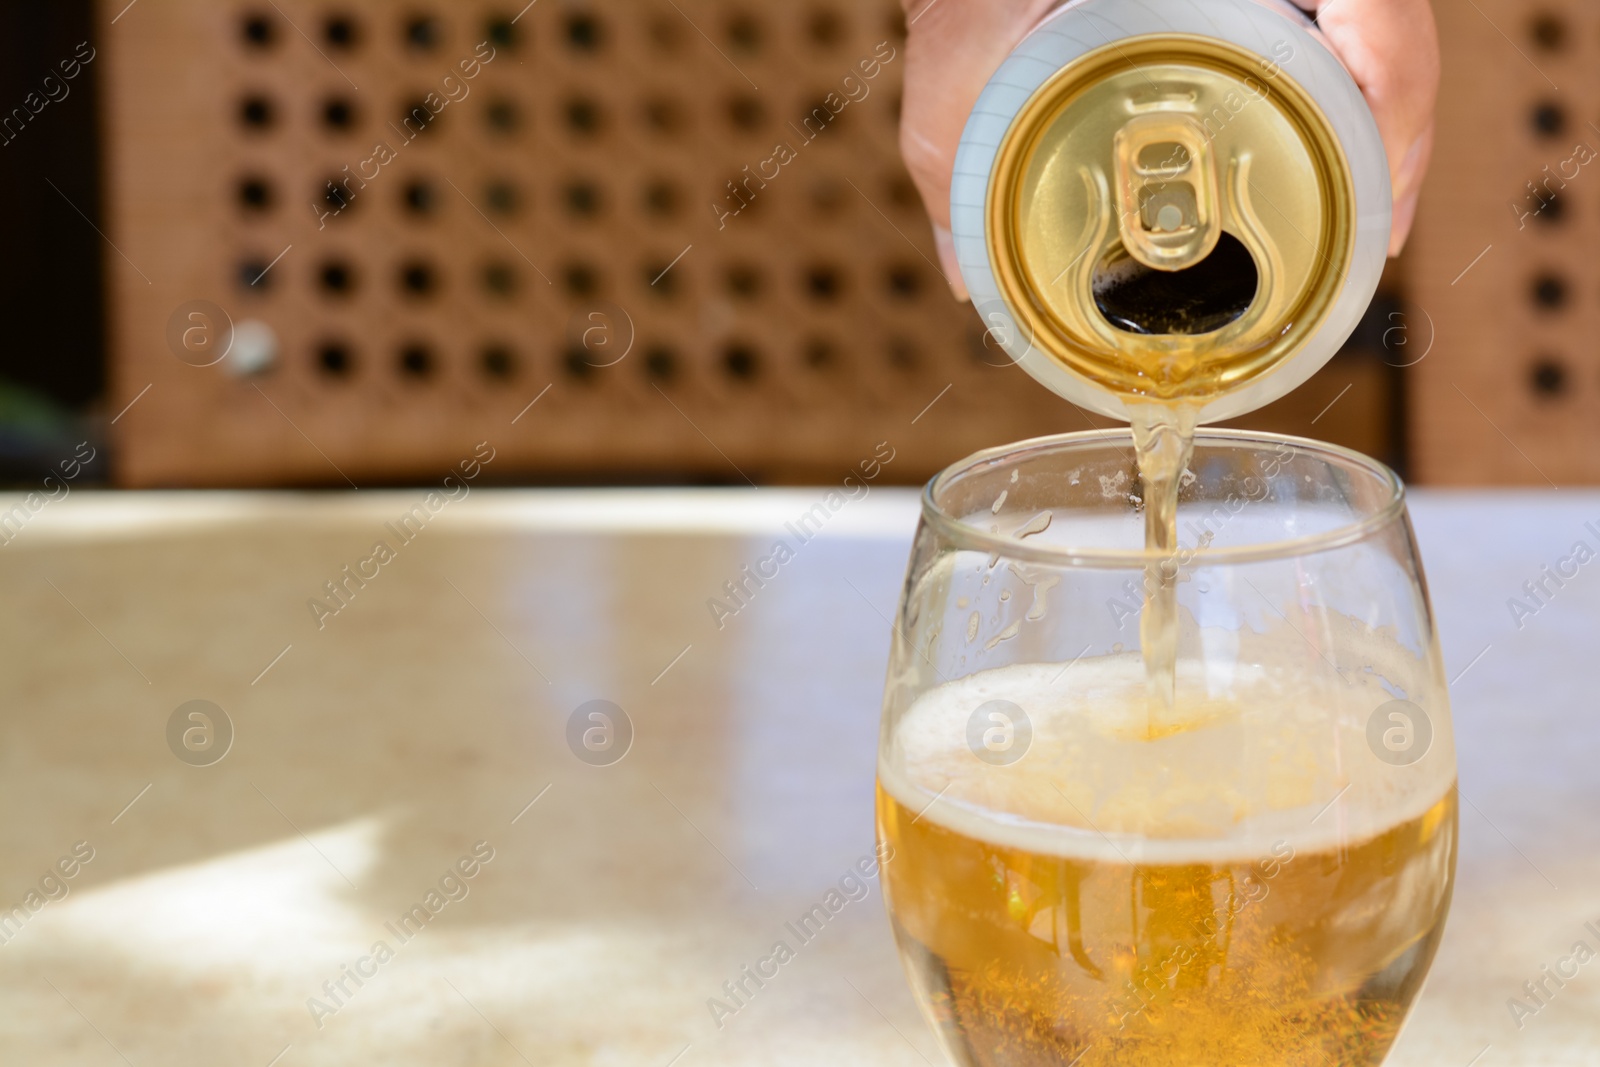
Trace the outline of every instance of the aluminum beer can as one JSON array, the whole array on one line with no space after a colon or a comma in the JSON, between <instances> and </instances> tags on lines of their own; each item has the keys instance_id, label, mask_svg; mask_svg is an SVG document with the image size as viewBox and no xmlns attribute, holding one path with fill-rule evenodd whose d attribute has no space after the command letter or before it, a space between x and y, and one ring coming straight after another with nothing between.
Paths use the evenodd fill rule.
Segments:
<instances>
[{"instance_id":1,"label":"aluminum beer can","mask_svg":"<svg viewBox=\"0 0 1600 1067\"><path fill-rule=\"evenodd\" d=\"M954 165L951 226L963 279L988 329L985 344L998 344L1033 377L1077 405L1124 420L1130 404L1155 400L1193 402L1203 423L1231 418L1283 396L1326 363L1354 329L1372 297L1384 266L1391 222L1390 180L1379 132L1359 88L1300 9L1272 0L1077 0L1053 12L1008 57L986 86L968 121Z\"/></svg>"}]
</instances>

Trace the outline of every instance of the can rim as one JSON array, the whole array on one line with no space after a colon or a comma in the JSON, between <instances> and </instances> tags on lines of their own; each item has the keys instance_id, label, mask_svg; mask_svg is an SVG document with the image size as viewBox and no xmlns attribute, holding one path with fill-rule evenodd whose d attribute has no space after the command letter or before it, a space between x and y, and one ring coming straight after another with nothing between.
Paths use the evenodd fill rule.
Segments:
<instances>
[{"instance_id":1,"label":"can rim","mask_svg":"<svg viewBox=\"0 0 1600 1067\"><path fill-rule=\"evenodd\" d=\"M1127 549L1041 544L1007 534L991 533L946 509L939 497L956 480L985 465L1029 452L1078 448L1082 445L1132 447L1132 429L1124 428L1091 430L1039 437L978 451L944 469L927 483L920 498L923 522L938 533L944 543L957 549L981 551L1014 560L1060 566L1112 568L1143 567L1167 559L1172 554L1145 548ZM1345 547L1365 539L1405 515L1405 483L1390 466L1354 450L1298 436L1245 430L1203 427L1195 432L1196 450L1207 443L1288 445L1298 452L1332 460L1342 467L1365 474L1378 484L1387 499L1368 514L1317 533L1254 544L1194 550L1197 565L1238 564L1306 556Z\"/></svg>"},{"instance_id":2,"label":"can rim","mask_svg":"<svg viewBox=\"0 0 1600 1067\"><path fill-rule=\"evenodd\" d=\"M1029 162L1063 110L1104 77L1137 69L1154 58L1208 70L1248 83L1257 55L1239 44L1190 32L1155 32L1128 37L1093 48L1055 72L1034 91L1013 118L997 149L984 200L989 266L1004 302L1034 351L1129 402L1105 376L1107 358L1079 324L1067 321L1039 289L1023 260L1018 211ZM1313 96L1285 69L1275 74L1275 108L1297 132L1314 167L1324 209L1318 241L1318 261L1282 322L1270 321L1248 345L1236 344L1240 352L1251 351L1251 368L1238 384L1203 396L1205 403L1221 399L1273 374L1299 355L1331 314L1356 251L1355 190L1348 160L1336 132ZM1170 393L1141 393L1130 399L1175 399Z\"/></svg>"},{"instance_id":3,"label":"can rim","mask_svg":"<svg viewBox=\"0 0 1600 1067\"><path fill-rule=\"evenodd\" d=\"M1356 251L1343 289L1321 332L1310 338L1300 357L1261 379L1204 405L1199 421L1208 425L1246 413L1286 394L1324 365L1357 326L1384 269L1391 225L1391 182L1379 131L1355 81L1305 14L1280 0L1144 0L1133 6L1110 0L1076 0L1056 10L1010 54L985 87L967 120L956 156L950 199L953 240L960 269L978 313L1017 365L1053 391L1081 407L1124 423L1128 414L1117 395L1069 373L1041 353L1026 351L990 266L986 233L987 190L998 145L1023 102L1055 71L1108 39L1153 32L1195 32L1259 50L1262 43L1279 39L1291 47L1279 65L1311 93L1336 132L1351 165L1356 191Z\"/></svg>"}]
</instances>

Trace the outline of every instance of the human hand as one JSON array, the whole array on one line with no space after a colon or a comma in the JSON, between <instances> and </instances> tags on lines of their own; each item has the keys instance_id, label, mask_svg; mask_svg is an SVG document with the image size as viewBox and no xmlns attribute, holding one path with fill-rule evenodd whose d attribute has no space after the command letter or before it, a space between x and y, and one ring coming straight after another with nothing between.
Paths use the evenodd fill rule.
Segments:
<instances>
[{"instance_id":1,"label":"human hand","mask_svg":"<svg viewBox=\"0 0 1600 1067\"><path fill-rule=\"evenodd\" d=\"M1434 133L1434 112L1440 80L1440 56L1437 32L1429 0L1330 0L1318 4L1316 19L1330 45L1359 86L1376 121L1384 145L1392 181L1394 202L1389 255L1398 255L1412 227L1420 188L1430 158Z\"/></svg>"},{"instance_id":2,"label":"human hand","mask_svg":"<svg viewBox=\"0 0 1600 1067\"><path fill-rule=\"evenodd\" d=\"M930 213L941 265L958 298L966 299L949 229L949 195L954 156L971 109L987 81L1009 53L1062 0L903 0L908 20L905 84L900 141L904 159ZM1328 42L1350 72L1371 108L1385 147L1395 195L1389 254L1398 255L1413 221L1419 188L1431 153L1439 72L1437 33L1428 0L1327 0L1318 3L1318 22Z\"/></svg>"}]
</instances>

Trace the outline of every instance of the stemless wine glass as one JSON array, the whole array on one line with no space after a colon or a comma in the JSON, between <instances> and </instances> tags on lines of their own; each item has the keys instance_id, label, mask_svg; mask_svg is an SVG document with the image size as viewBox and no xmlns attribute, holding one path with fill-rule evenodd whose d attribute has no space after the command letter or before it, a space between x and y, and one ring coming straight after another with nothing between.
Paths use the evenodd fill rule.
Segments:
<instances>
[{"instance_id":1,"label":"stemless wine glass","mask_svg":"<svg viewBox=\"0 0 1600 1067\"><path fill-rule=\"evenodd\" d=\"M1202 429L1179 499L1179 548L1168 556L1146 551L1132 441L1126 431L1061 435L981 453L945 471L928 486L896 629L880 743L878 809L885 897L912 988L952 1058L962 1065L1362 1065L1382 1062L1424 980L1448 910L1456 856L1455 750L1432 615L1399 480L1383 465L1343 449L1296 438ZM1147 591L1176 588L1178 629L1174 706L1159 711L1148 698L1140 629Z\"/></svg>"}]
</instances>

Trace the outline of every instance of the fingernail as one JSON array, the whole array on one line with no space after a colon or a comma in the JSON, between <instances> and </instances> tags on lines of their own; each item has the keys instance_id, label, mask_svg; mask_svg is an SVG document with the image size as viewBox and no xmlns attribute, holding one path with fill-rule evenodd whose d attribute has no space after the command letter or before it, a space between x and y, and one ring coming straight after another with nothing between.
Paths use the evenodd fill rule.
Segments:
<instances>
[{"instance_id":1,"label":"fingernail","mask_svg":"<svg viewBox=\"0 0 1600 1067\"><path fill-rule=\"evenodd\" d=\"M958 301L967 302L970 298L959 268L952 235L949 229L938 224L934 224L933 229L938 257L944 274L953 294Z\"/></svg>"},{"instance_id":2,"label":"fingernail","mask_svg":"<svg viewBox=\"0 0 1600 1067\"><path fill-rule=\"evenodd\" d=\"M1430 135L1426 130L1422 135L1418 136L1406 153L1395 171L1393 182L1397 194L1402 195L1416 182L1420 165Z\"/></svg>"},{"instance_id":3,"label":"fingernail","mask_svg":"<svg viewBox=\"0 0 1600 1067\"><path fill-rule=\"evenodd\" d=\"M1414 220L1418 197L1410 195L1395 205L1392 218L1391 235L1388 253L1390 257L1398 256L1404 247Z\"/></svg>"},{"instance_id":4,"label":"fingernail","mask_svg":"<svg viewBox=\"0 0 1600 1067\"><path fill-rule=\"evenodd\" d=\"M1393 179L1394 202L1392 218L1391 237L1388 253L1391 257L1399 254L1405 244L1414 220L1421 177L1421 169L1430 139L1431 129L1418 136L1400 162Z\"/></svg>"}]
</instances>

